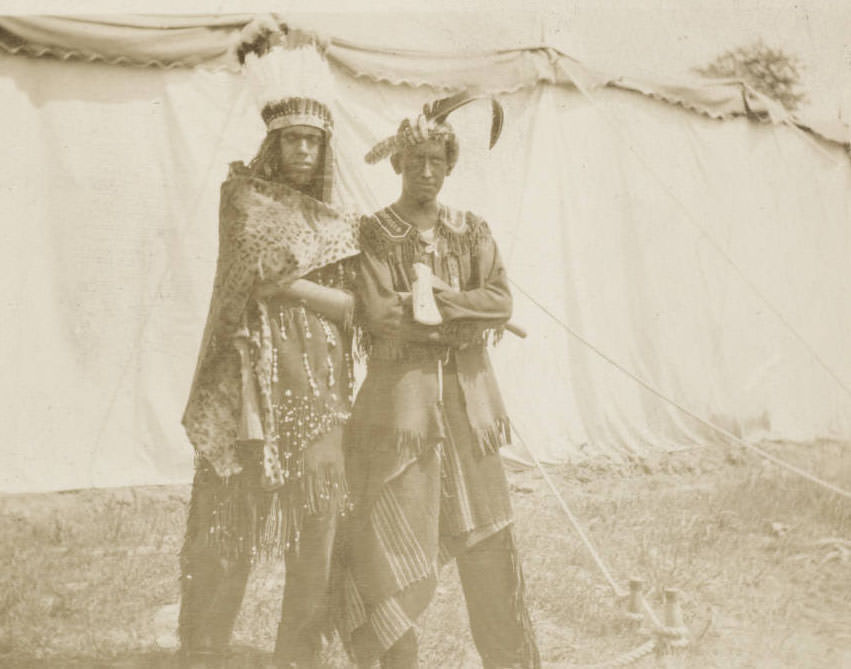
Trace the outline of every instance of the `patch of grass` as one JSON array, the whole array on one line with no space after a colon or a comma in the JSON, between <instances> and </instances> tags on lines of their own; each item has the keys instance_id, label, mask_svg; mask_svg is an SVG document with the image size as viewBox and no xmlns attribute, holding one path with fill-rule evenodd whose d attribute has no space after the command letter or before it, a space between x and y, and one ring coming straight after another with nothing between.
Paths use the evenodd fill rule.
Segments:
<instances>
[{"instance_id":1,"label":"patch of grass","mask_svg":"<svg viewBox=\"0 0 851 669\"><path fill-rule=\"evenodd\" d=\"M851 664L851 641L846 620L851 600L851 575L848 564L819 539L833 537L851 538L851 500L841 498L759 459L748 457L724 461L722 453L703 449L659 459L648 474L645 467L616 467L577 486L577 471L563 472L561 489L616 574L641 576L646 582L648 599L661 615L663 589L670 586L682 590L682 609L696 640L678 661L684 666L813 666L835 667L839 657ZM540 511L539 493L530 505L538 509L533 529L527 529L524 538L534 609L555 637L566 624L573 629L563 637L577 646L565 654L555 653L556 639L541 639L546 656L556 667L569 662L596 662L616 656L627 633L618 622L620 610L589 559L562 519ZM822 444L805 447L777 444L770 448L785 458L848 487L851 476L851 453L846 445ZM552 577L557 549L553 535L562 537L563 580ZM645 660L649 667L658 659Z\"/></svg>"},{"instance_id":2,"label":"patch of grass","mask_svg":"<svg viewBox=\"0 0 851 669\"><path fill-rule=\"evenodd\" d=\"M699 448L650 461L619 465L596 462L549 469L552 478L623 586L632 574L645 580L648 600L661 615L663 589L679 587L684 616L693 636L690 648L676 655L645 657L633 667L851 667L851 557L840 540L851 540L851 500L841 498L752 455L715 448ZM0 575L0 666L17 667L171 667L170 652L156 648L155 640L163 633L161 612L178 601L178 553L183 537L188 487L149 487L130 490L95 490L56 494L0 497L0 559L6 567ZM624 603L615 599L538 472L512 473L517 531L527 584L527 595L545 663L553 667L602 662L640 645L649 635L624 619ZM480 663L470 637L462 593L454 567L445 568L436 597L422 621L421 651L422 667L477 667ZM235 634L242 665L255 666L274 643L284 577L281 564L260 564L253 574ZM774 453L846 488L851 487L851 445L821 443L808 445L768 444ZM338 643L327 652L329 667L350 667Z\"/></svg>"}]
</instances>

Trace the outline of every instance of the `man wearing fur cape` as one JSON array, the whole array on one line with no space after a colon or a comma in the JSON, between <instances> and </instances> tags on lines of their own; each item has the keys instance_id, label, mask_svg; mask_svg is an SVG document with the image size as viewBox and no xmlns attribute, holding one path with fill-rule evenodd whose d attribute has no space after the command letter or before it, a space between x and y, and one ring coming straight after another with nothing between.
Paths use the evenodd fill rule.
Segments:
<instances>
[{"instance_id":1,"label":"man wearing fur cape","mask_svg":"<svg viewBox=\"0 0 851 669\"><path fill-rule=\"evenodd\" d=\"M352 259L358 253L353 221L332 207L331 76L326 63L306 35L282 34L274 23L251 23L242 34L238 54L259 101L268 134L251 164L234 163L221 189L218 263L208 319L183 423L197 456L184 548L181 554L182 592L179 628L182 659L191 667L222 666L253 561L260 556L285 559L286 581L275 655L279 667L314 667L329 623L331 559L337 523L348 502L342 450L342 428L349 416L353 381L350 343Z\"/></svg>"}]
</instances>

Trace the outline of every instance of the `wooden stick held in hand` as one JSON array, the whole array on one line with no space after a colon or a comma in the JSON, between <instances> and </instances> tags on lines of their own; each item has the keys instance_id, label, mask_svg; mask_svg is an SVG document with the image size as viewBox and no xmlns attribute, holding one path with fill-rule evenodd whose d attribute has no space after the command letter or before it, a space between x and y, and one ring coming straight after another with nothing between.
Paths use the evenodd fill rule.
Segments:
<instances>
[{"instance_id":1,"label":"wooden stick held in hand","mask_svg":"<svg viewBox=\"0 0 851 669\"><path fill-rule=\"evenodd\" d=\"M509 322L505 324L505 329L521 339L525 339L527 336L526 330L512 322Z\"/></svg>"}]
</instances>

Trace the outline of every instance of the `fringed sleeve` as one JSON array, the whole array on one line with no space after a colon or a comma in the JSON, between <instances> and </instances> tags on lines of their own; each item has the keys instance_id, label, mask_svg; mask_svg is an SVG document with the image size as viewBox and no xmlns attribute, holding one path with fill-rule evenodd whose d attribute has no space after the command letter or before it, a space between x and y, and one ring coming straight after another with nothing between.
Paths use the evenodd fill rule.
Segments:
<instances>
[{"instance_id":1,"label":"fringed sleeve","mask_svg":"<svg viewBox=\"0 0 851 669\"><path fill-rule=\"evenodd\" d=\"M467 214L468 229L464 236L469 236L472 274L470 283L472 287L459 291L443 291L436 293L435 298L444 321L488 321L490 327L504 324L510 318L512 311L512 297L508 284L507 276L496 244L486 223L471 214Z\"/></svg>"}]
</instances>

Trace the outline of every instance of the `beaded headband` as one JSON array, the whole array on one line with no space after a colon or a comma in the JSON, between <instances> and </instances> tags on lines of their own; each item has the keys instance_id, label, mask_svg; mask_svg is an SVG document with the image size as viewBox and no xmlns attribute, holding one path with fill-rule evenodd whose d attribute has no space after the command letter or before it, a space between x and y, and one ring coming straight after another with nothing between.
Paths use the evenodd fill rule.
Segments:
<instances>
[{"instance_id":1,"label":"beaded headband","mask_svg":"<svg viewBox=\"0 0 851 669\"><path fill-rule=\"evenodd\" d=\"M318 128L330 134L333 130L333 119L329 110L326 106L315 100L307 98L287 98L270 103L263 107L261 114L269 132L297 125L306 125Z\"/></svg>"}]
</instances>

